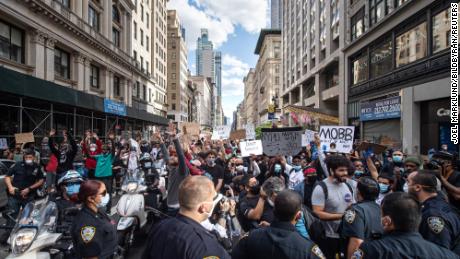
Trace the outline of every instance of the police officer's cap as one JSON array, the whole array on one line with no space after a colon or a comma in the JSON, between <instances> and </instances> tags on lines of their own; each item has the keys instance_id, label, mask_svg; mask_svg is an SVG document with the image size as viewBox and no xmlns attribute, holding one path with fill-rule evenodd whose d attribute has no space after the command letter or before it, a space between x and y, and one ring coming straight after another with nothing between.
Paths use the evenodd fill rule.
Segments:
<instances>
[{"instance_id":1,"label":"police officer's cap","mask_svg":"<svg viewBox=\"0 0 460 259\"><path fill-rule=\"evenodd\" d=\"M454 155L449 152L445 151L438 151L433 154L433 158L437 158L445 160L450 160L450 161L454 159Z\"/></svg>"}]
</instances>

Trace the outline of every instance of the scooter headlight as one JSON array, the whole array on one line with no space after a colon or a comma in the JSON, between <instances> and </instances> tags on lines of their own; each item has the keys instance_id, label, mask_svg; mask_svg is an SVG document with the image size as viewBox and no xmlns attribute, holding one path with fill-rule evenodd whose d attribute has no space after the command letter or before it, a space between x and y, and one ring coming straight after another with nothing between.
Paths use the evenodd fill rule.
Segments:
<instances>
[{"instance_id":1,"label":"scooter headlight","mask_svg":"<svg viewBox=\"0 0 460 259\"><path fill-rule=\"evenodd\" d=\"M132 193L136 191L138 187L138 183L136 182L131 182L127 184L127 191L128 193Z\"/></svg>"},{"instance_id":2,"label":"scooter headlight","mask_svg":"<svg viewBox=\"0 0 460 259\"><path fill-rule=\"evenodd\" d=\"M31 245L37 233L37 229L33 228L23 228L18 231L14 236L12 240L12 253L18 255L24 253Z\"/></svg>"}]
</instances>

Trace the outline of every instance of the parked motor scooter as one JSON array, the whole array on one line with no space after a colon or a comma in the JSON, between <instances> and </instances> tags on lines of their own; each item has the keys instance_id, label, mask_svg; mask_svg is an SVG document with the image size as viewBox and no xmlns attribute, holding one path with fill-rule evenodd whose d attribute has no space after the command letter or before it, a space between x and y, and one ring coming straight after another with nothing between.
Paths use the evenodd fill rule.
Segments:
<instances>
[{"instance_id":1,"label":"parked motor scooter","mask_svg":"<svg viewBox=\"0 0 460 259\"><path fill-rule=\"evenodd\" d=\"M134 240L134 235L136 231L144 228L147 223L147 213L145 209L145 205L144 194L147 190L147 186L146 186L140 170L133 171L128 171L125 175L121 187L123 194L120 198L117 205L117 212L120 217L117 224L117 228L119 244L123 249L123 254L128 254L131 247L132 247Z\"/></svg>"}]
</instances>

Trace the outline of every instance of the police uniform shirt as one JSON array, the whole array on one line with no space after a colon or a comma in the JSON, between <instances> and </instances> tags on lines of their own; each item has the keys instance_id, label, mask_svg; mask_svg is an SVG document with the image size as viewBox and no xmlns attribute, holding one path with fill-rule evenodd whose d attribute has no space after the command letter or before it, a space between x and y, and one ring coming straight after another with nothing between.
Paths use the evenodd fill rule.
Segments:
<instances>
[{"instance_id":1,"label":"police uniform shirt","mask_svg":"<svg viewBox=\"0 0 460 259\"><path fill-rule=\"evenodd\" d=\"M356 259L366 258L373 259L398 259L417 258L450 259L459 258L456 254L446 249L428 241L424 240L422 236L417 232L413 232L407 233L394 231L394 232L387 234L380 240L367 241L363 242L359 248L353 254L351 258Z\"/></svg>"},{"instance_id":2,"label":"police uniform shirt","mask_svg":"<svg viewBox=\"0 0 460 259\"><path fill-rule=\"evenodd\" d=\"M38 164L34 163L30 166L25 164L25 162L17 162L13 167L8 170L7 176L13 177L12 184L15 187L21 190L29 187L38 181L44 178L43 172Z\"/></svg>"},{"instance_id":3,"label":"police uniform shirt","mask_svg":"<svg viewBox=\"0 0 460 259\"><path fill-rule=\"evenodd\" d=\"M379 205L376 204L375 201L365 201L357 204L352 205L350 209L346 210L343 217L342 222L341 236L345 238L349 238L354 237L363 240L370 240L375 236L383 234L383 229L381 223L381 211Z\"/></svg>"},{"instance_id":4,"label":"police uniform shirt","mask_svg":"<svg viewBox=\"0 0 460 259\"><path fill-rule=\"evenodd\" d=\"M438 195L425 201L422 206L422 220L419 229L419 231L425 239L448 249L453 249L454 241L460 236L460 217L444 199Z\"/></svg>"},{"instance_id":5,"label":"police uniform shirt","mask_svg":"<svg viewBox=\"0 0 460 259\"><path fill-rule=\"evenodd\" d=\"M107 214L101 211L95 212L85 206L81 210L75 218L72 228L72 237L76 253L78 258L97 257L98 259L109 258L113 255L116 250L118 243L116 227L110 223L111 221Z\"/></svg>"},{"instance_id":6,"label":"police uniform shirt","mask_svg":"<svg viewBox=\"0 0 460 259\"><path fill-rule=\"evenodd\" d=\"M150 234L146 248L143 255L143 259L164 259L168 258L175 259L204 259L230 259L230 256L218 242L213 235L208 232L201 224L191 219L180 214L179 214L174 218L166 219L156 225Z\"/></svg>"},{"instance_id":7,"label":"police uniform shirt","mask_svg":"<svg viewBox=\"0 0 460 259\"><path fill-rule=\"evenodd\" d=\"M269 228L262 228L254 230L244 236L232 251L232 259L285 259L307 258L316 259L316 258L325 259L325 257L317 245L316 245L308 239L303 238L297 231L295 227L289 222L282 222L274 221Z\"/></svg>"}]
</instances>

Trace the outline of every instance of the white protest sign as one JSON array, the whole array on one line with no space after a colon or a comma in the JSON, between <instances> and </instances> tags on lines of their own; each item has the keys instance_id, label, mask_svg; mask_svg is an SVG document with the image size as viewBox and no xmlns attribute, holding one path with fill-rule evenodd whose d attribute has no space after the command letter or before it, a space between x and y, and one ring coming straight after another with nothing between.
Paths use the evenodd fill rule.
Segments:
<instances>
[{"instance_id":1,"label":"white protest sign","mask_svg":"<svg viewBox=\"0 0 460 259\"><path fill-rule=\"evenodd\" d=\"M0 149L8 149L7 140L6 138L0 138Z\"/></svg>"},{"instance_id":2,"label":"white protest sign","mask_svg":"<svg viewBox=\"0 0 460 259\"><path fill-rule=\"evenodd\" d=\"M263 151L266 155L270 156L281 155L293 156L298 154L302 149L302 132L300 128L296 127L297 128L286 128L266 129L262 129L262 141Z\"/></svg>"},{"instance_id":3,"label":"white protest sign","mask_svg":"<svg viewBox=\"0 0 460 259\"><path fill-rule=\"evenodd\" d=\"M245 128L246 132L246 139L251 140L256 138L255 129L253 124L246 124Z\"/></svg>"},{"instance_id":4,"label":"white protest sign","mask_svg":"<svg viewBox=\"0 0 460 259\"><path fill-rule=\"evenodd\" d=\"M305 134L302 135L302 146L304 147L308 145L313 141L314 141L314 137L317 132L309 130L305 130Z\"/></svg>"},{"instance_id":5,"label":"white protest sign","mask_svg":"<svg viewBox=\"0 0 460 259\"><path fill-rule=\"evenodd\" d=\"M263 153L262 143L261 140L254 140L252 141L244 141L240 142L240 149L242 157L247 157L251 155L262 155Z\"/></svg>"},{"instance_id":6,"label":"white protest sign","mask_svg":"<svg viewBox=\"0 0 460 259\"><path fill-rule=\"evenodd\" d=\"M319 133L321 144L321 151L331 152L348 153L352 150L354 137L354 126L321 126ZM331 149L331 144L335 144L335 149Z\"/></svg>"},{"instance_id":7,"label":"white protest sign","mask_svg":"<svg viewBox=\"0 0 460 259\"><path fill-rule=\"evenodd\" d=\"M214 128L211 140L227 139L229 138L231 130L231 127L228 125L221 125L223 126L218 126Z\"/></svg>"}]
</instances>

